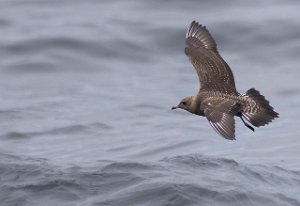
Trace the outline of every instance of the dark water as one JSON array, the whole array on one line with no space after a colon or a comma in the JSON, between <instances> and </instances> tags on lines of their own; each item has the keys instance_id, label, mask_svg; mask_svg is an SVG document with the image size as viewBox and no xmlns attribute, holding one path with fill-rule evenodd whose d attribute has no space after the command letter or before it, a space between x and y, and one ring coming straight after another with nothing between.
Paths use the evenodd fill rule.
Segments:
<instances>
[{"instance_id":1,"label":"dark water","mask_svg":"<svg viewBox=\"0 0 300 206\"><path fill-rule=\"evenodd\" d=\"M299 125L300 105L299 61L300 45L300 2L296 1L177 1L123 1L67 0L63 1L3 0L0 4L0 163L0 205L102 205L165 205L268 205L273 206L300 205L300 129ZM191 20L196 20L208 27L218 43L220 52L234 71L237 87L241 93L252 87L256 88L269 99L281 117L269 125L258 129L253 133L237 119L236 124L237 141L228 141L218 136L209 125L206 119L191 115L183 111L169 110L183 97L195 94L198 89L197 75L183 53L185 32Z\"/></svg>"}]
</instances>

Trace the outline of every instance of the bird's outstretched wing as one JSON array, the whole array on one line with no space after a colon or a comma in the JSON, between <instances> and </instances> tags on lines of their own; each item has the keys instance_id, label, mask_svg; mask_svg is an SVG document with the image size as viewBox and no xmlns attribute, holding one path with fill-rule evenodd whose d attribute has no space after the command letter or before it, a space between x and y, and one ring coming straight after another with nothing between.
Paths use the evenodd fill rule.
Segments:
<instances>
[{"instance_id":1,"label":"bird's outstretched wing","mask_svg":"<svg viewBox=\"0 0 300 206\"><path fill-rule=\"evenodd\" d=\"M241 109L241 105L232 100L229 99L225 100L221 98L208 98L202 102L200 106L204 113L207 119L213 128L222 136L227 139L231 140L235 139L235 126L234 115Z\"/></svg>"},{"instance_id":2,"label":"bird's outstretched wing","mask_svg":"<svg viewBox=\"0 0 300 206\"><path fill-rule=\"evenodd\" d=\"M203 26L194 21L193 21L187 31L186 36L186 42L185 53L189 58L196 70L200 81L200 90L207 91L213 90L228 94L237 93L235 86L234 78L231 70L227 63L221 57L218 52L216 43L212 37L207 29Z\"/></svg>"},{"instance_id":3,"label":"bird's outstretched wing","mask_svg":"<svg viewBox=\"0 0 300 206\"><path fill-rule=\"evenodd\" d=\"M212 127L222 136L227 139L231 140L235 139L235 124L234 117L231 115L218 111L208 108L204 110L205 115L207 118Z\"/></svg>"}]
</instances>

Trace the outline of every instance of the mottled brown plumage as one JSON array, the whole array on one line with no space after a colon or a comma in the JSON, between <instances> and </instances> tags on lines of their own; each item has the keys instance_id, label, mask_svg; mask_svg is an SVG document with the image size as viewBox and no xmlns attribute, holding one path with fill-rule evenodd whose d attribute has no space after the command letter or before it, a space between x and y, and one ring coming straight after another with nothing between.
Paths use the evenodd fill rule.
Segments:
<instances>
[{"instance_id":1,"label":"mottled brown plumage","mask_svg":"<svg viewBox=\"0 0 300 206\"><path fill-rule=\"evenodd\" d=\"M221 135L225 138L230 140L235 139L235 125L234 116L238 116L248 128L254 131L253 127L246 123L243 117L254 126L257 127L263 126L271 122L274 118L278 117L278 113L275 112L263 95L253 88L248 90L245 94L242 95L236 91L234 79L231 69L218 52L216 43L206 28L194 21L193 21L187 31L186 36L186 42L185 53L193 65L198 75L200 83L200 89L197 95L184 98L177 106L171 109L181 108L197 115L205 116L213 128Z\"/></svg>"}]
</instances>

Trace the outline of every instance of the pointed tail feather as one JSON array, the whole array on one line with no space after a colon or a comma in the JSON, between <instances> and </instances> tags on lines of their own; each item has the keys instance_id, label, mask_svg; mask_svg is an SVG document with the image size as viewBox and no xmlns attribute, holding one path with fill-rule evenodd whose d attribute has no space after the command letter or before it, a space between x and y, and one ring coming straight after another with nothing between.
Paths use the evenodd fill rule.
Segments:
<instances>
[{"instance_id":1,"label":"pointed tail feather","mask_svg":"<svg viewBox=\"0 0 300 206\"><path fill-rule=\"evenodd\" d=\"M245 99L247 103L242 113L242 116L249 122L253 125L257 127L263 126L271 122L274 118L278 118L278 113L274 111L273 107L270 105L268 100L266 100L264 96L259 93L260 92L254 89L255 88L250 88L246 93L242 95Z\"/></svg>"}]
</instances>

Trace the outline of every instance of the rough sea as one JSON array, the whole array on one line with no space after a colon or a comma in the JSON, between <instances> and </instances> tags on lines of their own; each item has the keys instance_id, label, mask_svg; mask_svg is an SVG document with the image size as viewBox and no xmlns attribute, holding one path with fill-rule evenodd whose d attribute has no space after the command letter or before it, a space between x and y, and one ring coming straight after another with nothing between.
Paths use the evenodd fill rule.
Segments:
<instances>
[{"instance_id":1,"label":"rough sea","mask_svg":"<svg viewBox=\"0 0 300 206\"><path fill-rule=\"evenodd\" d=\"M275 1L245 0L216 1L141 0L0 0L0 206L234 206L300 206L300 201L300 1L295 0ZM233 71L238 91L242 93L255 86L269 101L281 116L269 125L259 128L253 133L236 117L236 141L228 141L216 133L205 118L193 115L181 110L170 110L184 97L196 94L199 88L197 75L184 53L184 41L186 29L193 19L206 26L217 42L219 51Z\"/></svg>"}]
</instances>

